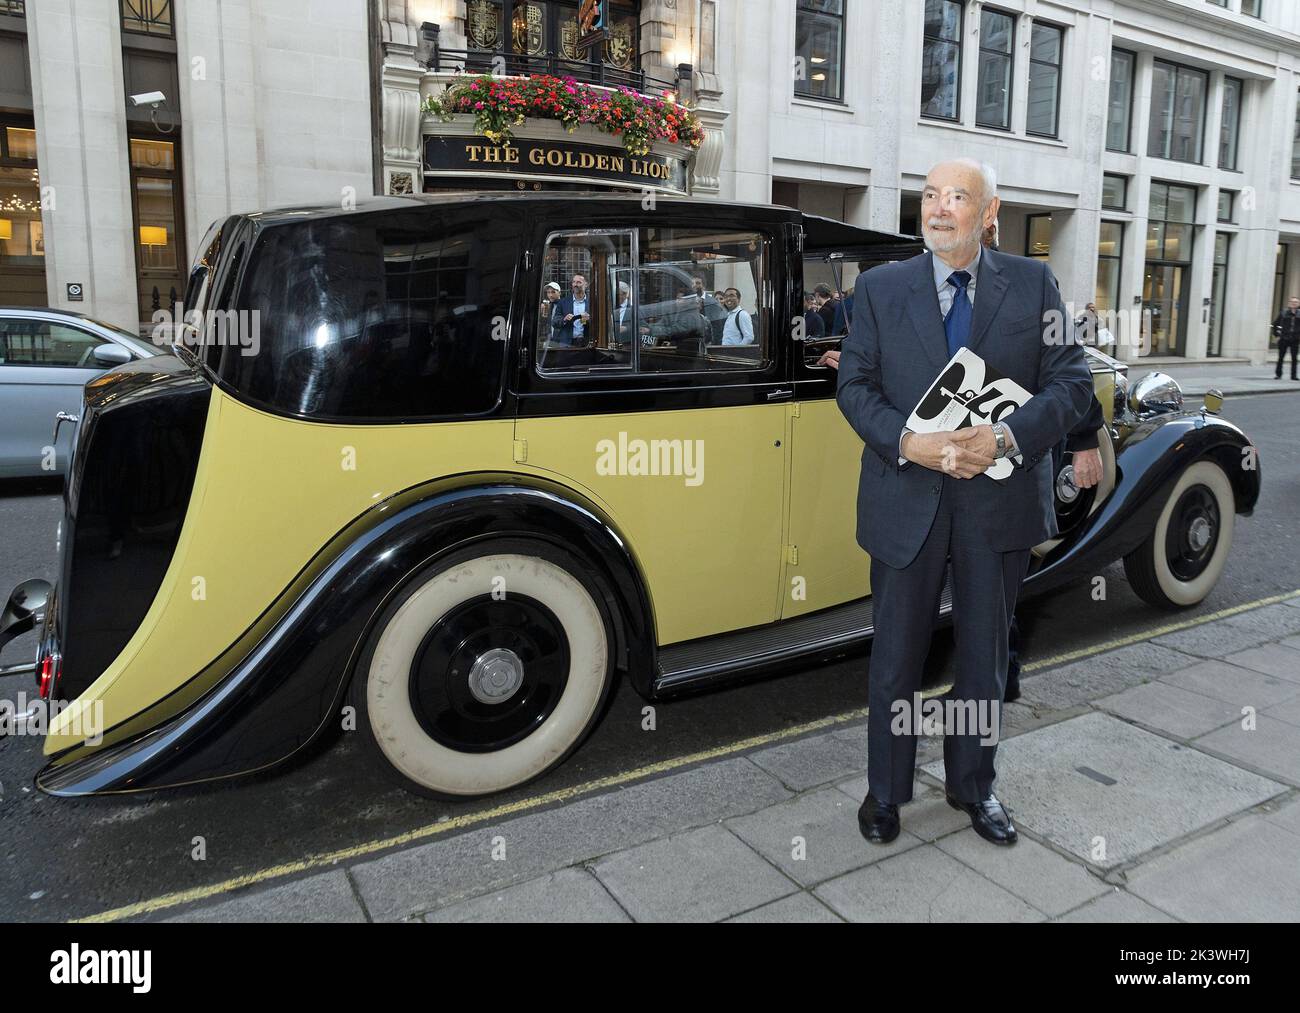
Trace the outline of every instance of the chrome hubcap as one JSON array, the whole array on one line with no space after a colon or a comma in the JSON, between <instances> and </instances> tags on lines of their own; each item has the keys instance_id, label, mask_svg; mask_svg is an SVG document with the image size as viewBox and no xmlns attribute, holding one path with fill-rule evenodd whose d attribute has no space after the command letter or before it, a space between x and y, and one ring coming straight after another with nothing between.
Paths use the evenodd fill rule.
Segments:
<instances>
[{"instance_id":1,"label":"chrome hubcap","mask_svg":"<svg viewBox=\"0 0 1300 1013\"><path fill-rule=\"evenodd\" d=\"M1201 516L1195 518L1189 526L1188 539L1191 546L1198 552L1208 546L1213 536L1213 527L1207 518Z\"/></svg>"},{"instance_id":2,"label":"chrome hubcap","mask_svg":"<svg viewBox=\"0 0 1300 1013\"><path fill-rule=\"evenodd\" d=\"M523 668L521 660L515 652L507 648L493 648L477 656L468 676L468 684L471 695L480 702L487 704L497 704L507 700L517 692L523 681Z\"/></svg>"},{"instance_id":3,"label":"chrome hubcap","mask_svg":"<svg viewBox=\"0 0 1300 1013\"><path fill-rule=\"evenodd\" d=\"M1074 481L1074 471L1072 465L1066 465L1057 476L1056 493L1062 503L1072 503L1079 496L1079 491Z\"/></svg>"}]
</instances>

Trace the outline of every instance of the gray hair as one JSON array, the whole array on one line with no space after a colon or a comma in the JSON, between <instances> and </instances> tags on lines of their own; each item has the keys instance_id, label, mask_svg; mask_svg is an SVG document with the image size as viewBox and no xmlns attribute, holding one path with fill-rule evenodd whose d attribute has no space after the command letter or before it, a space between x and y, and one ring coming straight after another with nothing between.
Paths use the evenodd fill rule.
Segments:
<instances>
[{"instance_id":1,"label":"gray hair","mask_svg":"<svg viewBox=\"0 0 1300 1013\"><path fill-rule=\"evenodd\" d=\"M986 207L998 195L997 188L997 177L996 170L989 164L970 157L962 157L951 160L956 164L961 164L976 170L981 176L984 188L983 199L981 207Z\"/></svg>"}]
</instances>

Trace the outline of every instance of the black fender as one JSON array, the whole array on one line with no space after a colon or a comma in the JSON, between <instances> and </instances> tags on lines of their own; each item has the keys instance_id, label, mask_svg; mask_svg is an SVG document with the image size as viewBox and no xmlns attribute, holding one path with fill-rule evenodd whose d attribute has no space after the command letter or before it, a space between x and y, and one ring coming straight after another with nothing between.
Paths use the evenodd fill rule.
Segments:
<instances>
[{"instance_id":1,"label":"black fender","mask_svg":"<svg viewBox=\"0 0 1300 1013\"><path fill-rule=\"evenodd\" d=\"M1074 536L1047 555L1042 566L1025 579L1026 594L1035 594L1076 578L1095 575L1142 544L1153 532L1157 519L1182 471L1204 457L1218 462L1233 485L1236 513L1249 516L1257 502L1262 481L1257 451L1248 465L1245 448L1254 447L1242 430L1228 420L1196 411L1156 416L1138 424L1116 452L1116 485L1109 498L1095 511Z\"/></svg>"},{"instance_id":2,"label":"black fender","mask_svg":"<svg viewBox=\"0 0 1300 1013\"><path fill-rule=\"evenodd\" d=\"M625 539L593 503L565 486L530 476L480 473L453 477L414 487L371 507L331 539L249 629L217 659L175 691L106 733L97 745L79 744L55 756L36 778L39 788L53 795L79 795L147 790L211 781L266 770L293 757L337 725L343 696L374 621L408 578L442 556L478 541L515 537L544 540L584 559L602 587L616 629L618 665L642 695L649 693L656 663L653 614L643 574Z\"/></svg>"}]
</instances>

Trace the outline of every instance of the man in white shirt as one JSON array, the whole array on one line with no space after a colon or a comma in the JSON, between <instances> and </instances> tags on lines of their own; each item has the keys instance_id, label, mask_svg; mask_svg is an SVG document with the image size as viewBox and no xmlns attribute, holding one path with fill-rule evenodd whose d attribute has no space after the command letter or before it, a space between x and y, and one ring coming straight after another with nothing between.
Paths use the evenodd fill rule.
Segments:
<instances>
[{"instance_id":1,"label":"man in white shirt","mask_svg":"<svg viewBox=\"0 0 1300 1013\"><path fill-rule=\"evenodd\" d=\"M728 314L723 321L722 345L754 345L755 339L751 317L746 310L740 307L741 294L737 288L727 288L723 295L723 304Z\"/></svg>"}]
</instances>

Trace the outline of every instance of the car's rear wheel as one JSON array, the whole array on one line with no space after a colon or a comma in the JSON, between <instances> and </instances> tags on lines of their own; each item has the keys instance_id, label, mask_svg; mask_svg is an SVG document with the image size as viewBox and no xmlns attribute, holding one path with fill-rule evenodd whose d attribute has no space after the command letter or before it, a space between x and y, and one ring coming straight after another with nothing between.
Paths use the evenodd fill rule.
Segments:
<instances>
[{"instance_id":1,"label":"car's rear wheel","mask_svg":"<svg viewBox=\"0 0 1300 1013\"><path fill-rule=\"evenodd\" d=\"M1124 558L1125 572L1135 591L1145 601L1160 608L1175 609L1198 604L1210 593L1221 575L1231 548L1235 514L1234 494L1228 477L1218 463L1201 459L1183 472L1163 508L1151 536L1136 550Z\"/></svg>"},{"instance_id":2,"label":"car's rear wheel","mask_svg":"<svg viewBox=\"0 0 1300 1013\"><path fill-rule=\"evenodd\" d=\"M598 591L572 557L551 548L526 543L495 543L461 552L413 578L380 618L354 678L351 693L360 732L390 772L407 788L438 798L465 798L495 793L537 778L563 761L596 724L612 680L614 646L611 623Z\"/></svg>"}]
</instances>

